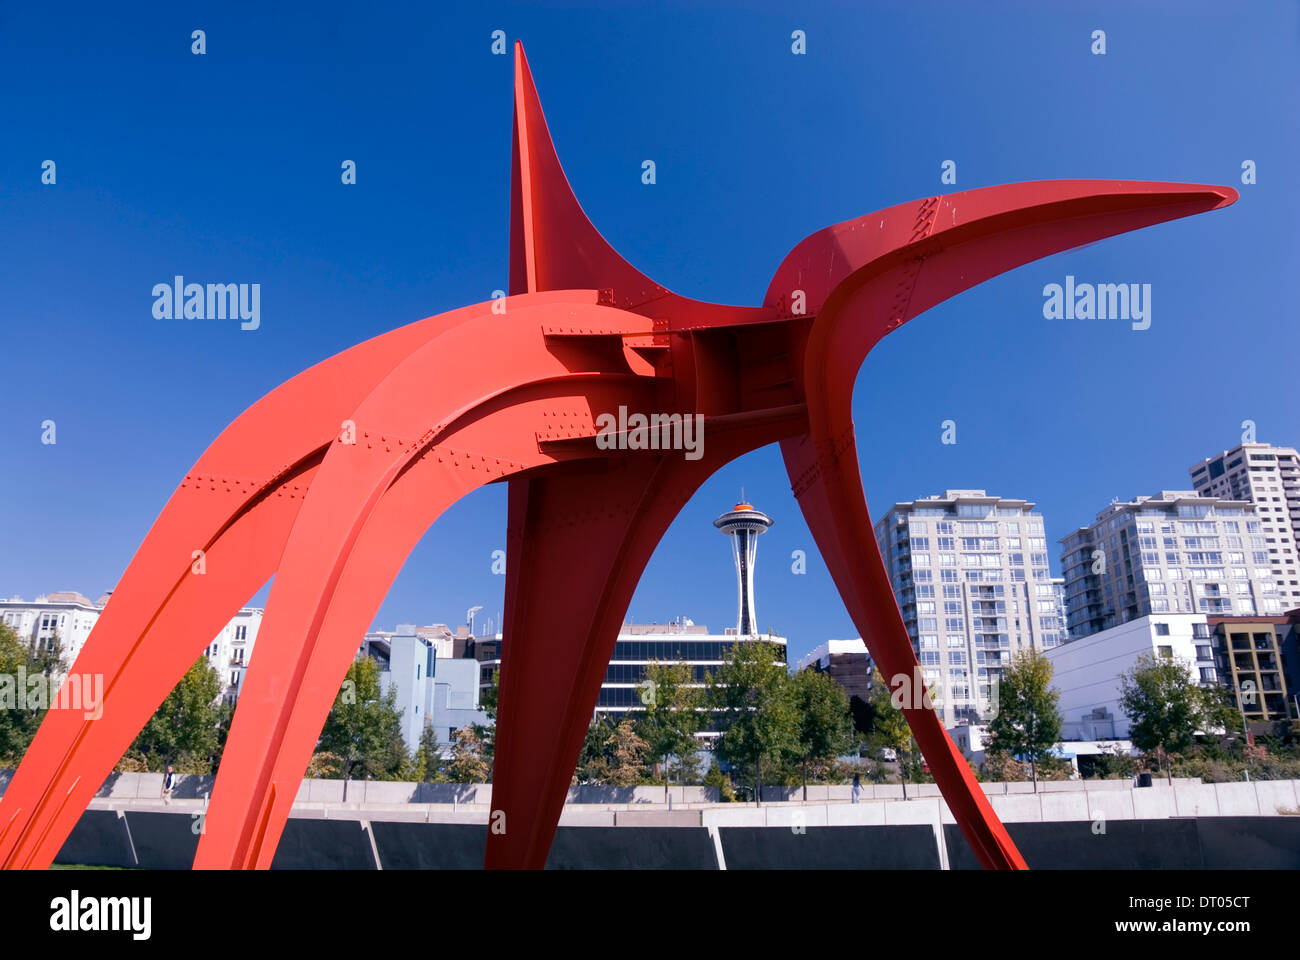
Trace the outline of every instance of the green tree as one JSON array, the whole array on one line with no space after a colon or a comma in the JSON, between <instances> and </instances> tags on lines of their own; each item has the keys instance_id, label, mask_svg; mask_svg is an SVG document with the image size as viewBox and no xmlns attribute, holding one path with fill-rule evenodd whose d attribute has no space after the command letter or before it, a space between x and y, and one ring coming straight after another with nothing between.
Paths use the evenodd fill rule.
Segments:
<instances>
[{"instance_id":1,"label":"green tree","mask_svg":"<svg viewBox=\"0 0 1300 960\"><path fill-rule=\"evenodd\" d=\"M728 779L721 770L716 758L711 760L709 767L703 779L703 785L707 787L717 787L719 791L719 798L721 802L730 802L735 800L735 793Z\"/></svg>"},{"instance_id":2,"label":"green tree","mask_svg":"<svg viewBox=\"0 0 1300 960\"><path fill-rule=\"evenodd\" d=\"M602 784L607 782L610 772L610 759L606 748L614 729L604 714L595 714L590 722L572 779L574 785L586 783Z\"/></svg>"},{"instance_id":3,"label":"green tree","mask_svg":"<svg viewBox=\"0 0 1300 960\"><path fill-rule=\"evenodd\" d=\"M871 729L868 735L868 744L875 750L889 750L894 752L898 765L900 783L906 800L907 769L910 757L917 749L910 727L903 712L894 702L893 695L879 670L874 668L869 703L871 710Z\"/></svg>"},{"instance_id":4,"label":"green tree","mask_svg":"<svg viewBox=\"0 0 1300 960\"><path fill-rule=\"evenodd\" d=\"M645 709L637 716L636 729L647 745L646 761L662 764L666 804L670 785L669 758L677 758L679 766L679 779L684 779L694 768L693 758L700 745L695 735L701 724L702 688L692 685L692 669L686 663L668 663L652 662L647 667L641 689L641 699Z\"/></svg>"},{"instance_id":5,"label":"green tree","mask_svg":"<svg viewBox=\"0 0 1300 960\"><path fill-rule=\"evenodd\" d=\"M799 727L795 751L800 764L803 789L803 801L807 801L807 784L809 768L813 769L816 776L823 776L840 755L853 748L854 732L848 697L843 688L828 675L815 670L804 670L795 674L793 680L795 702L798 715Z\"/></svg>"},{"instance_id":6,"label":"green tree","mask_svg":"<svg viewBox=\"0 0 1300 960\"><path fill-rule=\"evenodd\" d=\"M981 770L984 780L997 783L1014 782L1020 782L1025 781L1024 764L1006 752L986 751Z\"/></svg>"},{"instance_id":7,"label":"green tree","mask_svg":"<svg viewBox=\"0 0 1300 960\"><path fill-rule=\"evenodd\" d=\"M1130 755L1129 751L1120 744L1115 743L1094 757L1092 763L1092 776L1098 779L1130 779L1138 772L1138 764L1136 759Z\"/></svg>"},{"instance_id":8,"label":"green tree","mask_svg":"<svg viewBox=\"0 0 1300 960\"><path fill-rule=\"evenodd\" d=\"M1120 675L1121 705L1131 721L1130 736L1135 746L1144 751L1154 751L1165 767L1168 781L1172 783L1172 754L1184 751L1194 743L1198 728L1208 731L1222 724L1222 701L1215 692L1202 687L1193 677L1190 664L1168 656L1140 655L1132 669Z\"/></svg>"},{"instance_id":9,"label":"green tree","mask_svg":"<svg viewBox=\"0 0 1300 960\"><path fill-rule=\"evenodd\" d=\"M128 756L142 764L144 769L162 770L170 764L180 773L211 774L222 745L220 723L227 713L218 702L221 692L221 681L216 671L205 657L200 657L188 670L147 722L128 752Z\"/></svg>"},{"instance_id":10,"label":"green tree","mask_svg":"<svg viewBox=\"0 0 1300 960\"><path fill-rule=\"evenodd\" d=\"M479 709L486 713L489 720L495 722L499 699L499 669L492 672L491 684L485 689L481 690L479 696Z\"/></svg>"},{"instance_id":11,"label":"green tree","mask_svg":"<svg viewBox=\"0 0 1300 960\"><path fill-rule=\"evenodd\" d=\"M235 702L226 702L223 698L216 705L216 748L213 756L212 767L212 772L216 772L220 765L227 742L235 711Z\"/></svg>"},{"instance_id":12,"label":"green tree","mask_svg":"<svg viewBox=\"0 0 1300 960\"><path fill-rule=\"evenodd\" d=\"M446 778L443 769L442 750L434 728L431 724L425 726L416 751L413 776L416 782L445 782Z\"/></svg>"},{"instance_id":13,"label":"green tree","mask_svg":"<svg viewBox=\"0 0 1300 960\"><path fill-rule=\"evenodd\" d=\"M793 682L783 661L779 647L767 641L747 641L733 643L724 663L715 671L709 685L709 699L723 728L714 746L722 759L742 770L752 773L756 803L760 802L764 763L775 770L798 750L799 722Z\"/></svg>"},{"instance_id":14,"label":"green tree","mask_svg":"<svg viewBox=\"0 0 1300 960\"><path fill-rule=\"evenodd\" d=\"M642 782L644 776L645 756L648 746L645 740L637 734L633 721L629 718L624 718L614 728L606 742L606 747L610 757L609 783L618 786L631 786Z\"/></svg>"},{"instance_id":15,"label":"green tree","mask_svg":"<svg viewBox=\"0 0 1300 960\"><path fill-rule=\"evenodd\" d=\"M25 643L10 626L0 623L0 766L18 766L48 709L54 678L63 675L67 669L62 659L61 644L56 633L41 649L30 643ZM31 679L41 677L42 695L38 698L29 697ZM21 676L23 680L21 689L18 681Z\"/></svg>"},{"instance_id":16,"label":"green tree","mask_svg":"<svg viewBox=\"0 0 1300 960\"><path fill-rule=\"evenodd\" d=\"M990 739L985 751L1013 754L1029 762L1035 793L1037 789L1039 766L1050 753L1060 736L1062 721L1058 708L1059 692L1051 688L1053 668L1047 657L1037 650L1029 649L1018 652L1003 671L999 686L998 709L988 726Z\"/></svg>"},{"instance_id":17,"label":"green tree","mask_svg":"<svg viewBox=\"0 0 1300 960\"><path fill-rule=\"evenodd\" d=\"M1232 691L1228 687L1216 683L1200 685L1203 699L1203 728L1207 733L1221 729L1227 733L1244 733L1243 718Z\"/></svg>"},{"instance_id":18,"label":"green tree","mask_svg":"<svg viewBox=\"0 0 1300 960\"><path fill-rule=\"evenodd\" d=\"M499 700L499 669L492 673L490 686L480 691L479 708L485 713L489 722L485 724L474 724L474 731L482 745L482 756L487 765L487 773L485 779L490 781L494 765L495 749L495 723Z\"/></svg>"},{"instance_id":19,"label":"green tree","mask_svg":"<svg viewBox=\"0 0 1300 960\"><path fill-rule=\"evenodd\" d=\"M451 755L444 768L449 779L456 783L484 783L490 768L484 754L484 746L476 725L470 725L451 731Z\"/></svg>"},{"instance_id":20,"label":"green tree","mask_svg":"<svg viewBox=\"0 0 1300 960\"><path fill-rule=\"evenodd\" d=\"M336 772L345 780L344 799L347 791L346 781L353 779L395 780L410 770L410 761L401 734L401 718L396 706L396 691L381 694L379 665L372 657L362 657L351 664L342 687L327 718L316 749L337 756Z\"/></svg>"}]
</instances>

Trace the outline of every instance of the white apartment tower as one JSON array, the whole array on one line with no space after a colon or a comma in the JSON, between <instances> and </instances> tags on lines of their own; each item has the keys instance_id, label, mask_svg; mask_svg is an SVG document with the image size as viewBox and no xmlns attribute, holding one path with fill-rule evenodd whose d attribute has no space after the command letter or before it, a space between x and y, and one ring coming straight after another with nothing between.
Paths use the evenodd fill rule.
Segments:
<instances>
[{"instance_id":1,"label":"white apartment tower","mask_svg":"<svg viewBox=\"0 0 1300 960\"><path fill-rule=\"evenodd\" d=\"M1300 606L1300 457L1296 449L1263 443L1243 443L1233 449L1201 461L1189 469L1193 485L1201 495L1236 500L1248 500L1254 504L1262 530L1270 567L1286 610Z\"/></svg>"},{"instance_id":2,"label":"white apartment tower","mask_svg":"<svg viewBox=\"0 0 1300 960\"><path fill-rule=\"evenodd\" d=\"M1043 519L1031 502L990 496L983 490L947 490L943 495L895 505L875 526L897 601L928 686L936 688L941 703L935 705L947 726L976 722L989 711L990 685L1016 650L1054 648L1066 639L1058 585L1051 576Z\"/></svg>"},{"instance_id":3,"label":"white apartment tower","mask_svg":"<svg viewBox=\"0 0 1300 960\"><path fill-rule=\"evenodd\" d=\"M1079 528L1060 540L1071 639L1082 638L1155 613L1198 613L1213 615L1278 615L1286 608L1270 566L1262 523L1250 501L1201 497L1194 491L1162 491L1156 496L1109 504L1090 526Z\"/></svg>"}]
</instances>

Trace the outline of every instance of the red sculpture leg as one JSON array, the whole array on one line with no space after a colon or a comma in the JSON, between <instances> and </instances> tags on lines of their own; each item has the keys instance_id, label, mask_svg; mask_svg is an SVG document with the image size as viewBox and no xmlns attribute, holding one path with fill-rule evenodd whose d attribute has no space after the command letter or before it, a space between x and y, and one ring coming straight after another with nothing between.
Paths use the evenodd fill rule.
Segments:
<instances>
[{"instance_id":1,"label":"red sculpture leg","mask_svg":"<svg viewBox=\"0 0 1300 960\"><path fill-rule=\"evenodd\" d=\"M681 505L675 497L656 498L652 489L677 473L664 455L578 465L565 472L511 481L507 543L507 584L493 778L492 808L485 862L486 867L543 868L621 622L643 567Z\"/></svg>"},{"instance_id":2,"label":"red sculpture leg","mask_svg":"<svg viewBox=\"0 0 1300 960\"><path fill-rule=\"evenodd\" d=\"M444 508L475 488L513 474L538 461L536 440L523 431L500 432L492 414L503 405L514 415L530 416L541 425L555 410L569 411L592 403L602 407L613 401L617 392L608 384L577 376L516 391L479 411L477 419L462 424L448 440L426 448L399 473L374 509L347 558L320 625L315 652L300 689L328 693L327 712L359 643L410 552ZM194 864L198 868L269 867L303 771L289 771L291 753L305 767L304 746L285 737L272 746L259 737L260 724L243 720L228 740L222 770L241 771L266 763L273 770L262 810L253 822L255 832L244 838L244 814L251 812L246 796L254 787L220 776L208 813ZM290 693L286 672L249 669L240 702L282 705ZM300 699L295 702L290 732L318 730L325 718L306 717L309 710L321 711L321 704ZM579 451L551 450L543 462L556 462L577 455ZM318 734L312 733L305 746L308 759ZM273 647L292 654L295 645ZM471 451L493 449L493 457Z\"/></svg>"},{"instance_id":3,"label":"red sculpture leg","mask_svg":"<svg viewBox=\"0 0 1300 960\"><path fill-rule=\"evenodd\" d=\"M102 621L94 628L100 643L83 653L74 669L83 675L104 676L102 714L97 717L80 710L50 710L5 797L3 838L5 866L44 869L51 862L88 803L151 714L244 601L274 572L275 556L255 551L258 538L286 537L295 511L286 504L282 509L262 512L236 524L206 551L207 575L183 579L139 639L119 631L116 648L108 643L119 620ZM129 612L129 592L116 609Z\"/></svg>"},{"instance_id":4,"label":"red sculpture leg","mask_svg":"<svg viewBox=\"0 0 1300 960\"><path fill-rule=\"evenodd\" d=\"M130 564L72 668L73 672L105 677L102 716L87 719L81 711L50 710L0 804L0 863L7 867L47 868L90 800L154 710L240 606L268 580L326 446L373 379L448 318L435 318L397 329L320 363L273 391L241 415L212 443L168 502ZM555 293L520 300L556 301Z\"/></svg>"},{"instance_id":5,"label":"red sculpture leg","mask_svg":"<svg viewBox=\"0 0 1300 960\"><path fill-rule=\"evenodd\" d=\"M12 868L48 868L88 803L154 710L237 610L272 576L302 502L329 444L343 435L345 419L378 381L422 343L476 315L492 315L489 305L481 304L410 324L353 347L303 372L251 406L212 443L166 505L123 576L72 669L78 674L104 675L103 716L91 719L74 710L50 710L0 804L0 865ZM506 304L521 307L572 302L573 294L544 293L510 298ZM192 554L203 550L201 566Z\"/></svg>"},{"instance_id":6,"label":"red sculpture leg","mask_svg":"<svg viewBox=\"0 0 1300 960\"><path fill-rule=\"evenodd\" d=\"M506 600L493 778L492 810L485 863L488 868L543 868L626 610L644 568L669 525L702 482L737 455L753 447L757 436L791 435L806 428L802 407L775 413L706 420L702 458L687 460L681 451L635 454L510 481Z\"/></svg>"},{"instance_id":7,"label":"red sculpture leg","mask_svg":"<svg viewBox=\"0 0 1300 960\"><path fill-rule=\"evenodd\" d=\"M800 478L795 490L802 512L851 615L883 677L888 681L903 676L911 690L920 676L917 660L894 598L864 501L851 428L836 439L815 428L811 435L781 443L790 476ZM983 867L1023 869L1027 866L987 800L967 762L951 740L934 708L922 705L920 689L902 710L949 808Z\"/></svg>"},{"instance_id":8,"label":"red sculpture leg","mask_svg":"<svg viewBox=\"0 0 1300 960\"><path fill-rule=\"evenodd\" d=\"M822 230L800 243L780 267L767 295L770 305L783 305L801 291L816 318L806 336L797 329L804 364L797 384L808 405L809 436L781 444L793 488L853 619L886 679L901 675L913 683L917 665L874 535L863 495L851 414L852 387L863 361L875 342L927 308L991 276L1031 260L1108 235L1224 205L1231 191L1174 184L1101 183L1084 181L994 187L915 202ZM933 710L914 706L904 711L953 815L985 867L1021 867L1025 865Z\"/></svg>"},{"instance_id":9,"label":"red sculpture leg","mask_svg":"<svg viewBox=\"0 0 1300 960\"><path fill-rule=\"evenodd\" d=\"M356 444L334 443L316 477L282 557L259 637L259 648L246 677L196 860L198 866L268 867L324 720L363 635L398 569L423 530L450 504L477 486L525 469L553 464L558 457L541 451L536 438L547 428L546 410L556 408L556 393L589 406L631 396L638 381L624 352L556 344L546 331L560 322L582 329L643 329L645 320L593 304L595 293L576 291L569 302L535 307L509 305L504 314L475 317L433 339L397 366L350 416L357 429ZM507 362L478 367L479 345L492 336L514 345ZM400 480L413 484L423 482L421 498L409 497L382 517L377 514ZM451 448L476 454L460 459L452 456Z\"/></svg>"}]
</instances>

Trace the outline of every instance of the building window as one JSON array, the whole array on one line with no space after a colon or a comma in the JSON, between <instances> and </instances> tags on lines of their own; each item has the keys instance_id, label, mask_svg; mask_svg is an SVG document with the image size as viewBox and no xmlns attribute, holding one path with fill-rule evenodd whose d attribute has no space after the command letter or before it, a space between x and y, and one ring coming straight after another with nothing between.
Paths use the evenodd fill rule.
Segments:
<instances>
[{"instance_id":1,"label":"building window","mask_svg":"<svg viewBox=\"0 0 1300 960\"><path fill-rule=\"evenodd\" d=\"M1159 645L1157 648L1158 655L1163 658L1172 658L1173 654L1172 646L1166 645Z\"/></svg>"},{"instance_id":2,"label":"building window","mask_svg":"<svg viewBox=\"0 0 1300 960\"><path fill-rule=\"evenodd\" d=\"M1154 626L1155 635L1160 636L1168 636L1170 632L1168 623L1156 623Z\"/></svg>"}]
</instances>

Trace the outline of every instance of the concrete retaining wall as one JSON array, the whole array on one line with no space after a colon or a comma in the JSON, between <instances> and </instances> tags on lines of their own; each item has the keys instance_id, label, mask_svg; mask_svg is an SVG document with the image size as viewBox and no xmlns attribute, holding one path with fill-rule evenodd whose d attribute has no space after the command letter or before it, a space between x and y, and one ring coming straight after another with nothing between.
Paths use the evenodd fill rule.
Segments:
<instances>
[{"instance_id":1,"label":"concrete retaining wall","mask_svg":"<svg viewBox=\"0 0 1300 960\"><path fill-rule=\"evenodd\" d=\"M810 826L803 832L787 829L732 827L719 829L726 869L939 869L940 861L935 832L929 825L901 825L897 826Z\"/></svg>"},{"instance_id":2,"label":"concrete retaining wall","mask_svg":"<svg viewBox=\"0 0 1300 960\"><path fill-rule=\"evenodd\" d=\"M548 869L718 869L712 840L707 830L700 827L621 827L562 827L558 829L546 865Z\"/></svg>"},{"instance_id":3,"label":"concrete retaining wall","mask_svg":"<svg viewBox=\"0 0 1300 960\"><path fill-rule=\"evenodd\" d=\"M1300 817L1246 817L1205 817L1156 820L1124 820L1100 822L1024 822L1007 824L1008 832L1032 869L1300 869ZM951 869L978 869L978 862L955 824L944 827Z\"/></svg>"},{"instance_id":4,"label":"concrete retaining wall","mask_svg":"<svg viewBox=\"0 0 1300 960\"><path fill-rule=\"evenodd\" d=\"M194 829L197 819L185 813L171 813L136 811L126 811L125 820L139 867L153 869L190 869L198 843L198 832ZM64 859L62 850L55 862L76 862Z\"/></svg>"},{"instance_id":5,"label":"concrete retaining wall","mask_svg":"<svg viewBox=\"0 0 1300 960\"><path fill-rule=\"evenodd\" d=\"M57 859L61 862L128 868L138 866L124 814L118 811L106 810L86 810L65 842Z\"/></svg>"},{"instance_id":6,"label":"concrete retaining wall","mask_svg":"<svg viewBox=\"0 0 1300 960\"><path fill-rule=\"evenodd\" d=\"M978 869L978 863L956 825L938 826L938 801L922 800L909 804L827 805L769 808L783 825L561 826L546 864L549 869L718 869L718 850L727 869ZM1243 816L1104 821L1025 821L1009 823L1008 830L1032 869L1300 869L1300 817ZM276 869L376 869L376 858L383 869L480 869L487 833L486 823L437 823L292 817L289 821L273 862ZM89 810L56 859L61 863L168 869L189 868L197 843L193 817L183 812ZM833 822L846 811L863 817L853 825ZM806 824L797 815L811 813ZM902 822L904 811L914 822Z\"/></svg>"},{"instance_id":7,"label":"concrete retaining wall","mask_svg":"<svg viewBox=\"0 0 1300 960\"><path fill-rule=\"evenodd\" d=\"M1028 784L984 784L992 807L1025 850L1046 865L1106 866L1256 864L1291 864L1300 818L1277 815L1300 809L1300 781L1265 781L1207 784L1188 780L1134 789L1127 781L1043 782L1041 793L1024 792ZM712 850L730 830L739 857L768 862L746 830L788 832L794 837L839 828L922 827L933 832L954 825L943 799L910 788L907 802L896 785L871 785L871 797L853 805L840 798L849 789L823 785L809 789L809 803L703 804L704 788L673 788L673 810L662 804L662 788L574 788L560 818L560 832L577 846L555 846L556 867L603 863L617 868L640 855L648 863L696 868L703 836ZM349 781L346 804L342 781L305 780L277 853L275 867L370 869L387 858L393 868L478 867L490 809L491 785L423 784ZM161 774L116 774L109 778L64 845L59 862L170 869L188 868L197 845L197 818L212 778L181 777L170 806L161 804ZM862 865L891 866L889 857L859 843L853 854ZM792 862L840 863L839 854L809 855L809 843ZM970 850L948 839L953 867L963 866ZM1193 837L1169 822L1215 824ZM1112 850L1117 839L1143 852L1127 860ZM430 836L427 828L438 827L439 845L413 839ZM650 831L633 845L631 831ZM0 770L0 786L8 785L10 773ZM1168 855L1154 848L1168 844Z\"/></svg>"},{"instance_id":8,"label":"concrete retaining wall","mask_svg":"<svg viewBox=\"0 0 1300 960\"><path fill-rule=\"evenodd\" d=\"M299 818L290 818L279 842L271 869L376 869L375 852L371 845L370 822L354 820L322 820Z\"/></svg>"}]
</instances>

